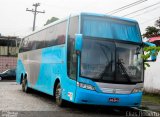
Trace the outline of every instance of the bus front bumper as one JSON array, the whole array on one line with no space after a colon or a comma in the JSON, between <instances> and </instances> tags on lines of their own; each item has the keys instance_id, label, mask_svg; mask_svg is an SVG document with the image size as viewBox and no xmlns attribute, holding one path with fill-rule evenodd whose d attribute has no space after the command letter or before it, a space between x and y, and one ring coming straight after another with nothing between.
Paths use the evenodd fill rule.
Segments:
<instances>
[{"instance_id":1,"label":"bus front bumper","mask_svg":"<svg viewBox=\"0 0 160 117\"><path fill-rule=\"evenodd\" d=\"M83 89L84 88L77 87L76 95L75 99L75 103L80 104L86 104L101 105L112 106L116 106L133 107L139 107L141 103L142 93L143 92L128 94L112 94L100 93L95 91ZM114 98L114 99L118 99L118 101L114 102L112 102L109 100Z\"/></svg>"}]
</instances>

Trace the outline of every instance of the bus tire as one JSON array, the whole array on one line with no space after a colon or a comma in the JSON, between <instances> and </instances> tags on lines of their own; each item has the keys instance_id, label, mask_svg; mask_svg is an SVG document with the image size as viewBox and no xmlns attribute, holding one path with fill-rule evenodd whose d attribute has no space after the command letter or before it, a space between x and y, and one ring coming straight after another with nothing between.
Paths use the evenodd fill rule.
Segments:
<instances>
[{"instance_id":1,"label":"bus tire","mask_svg":"<svg viewBox=\"0 0 160 117\"><path fill-rule=\"evenodd\" d=\"M56 103L59 107L63 107L65 104L63 103L65 103L63 99L62 98L62 91L61 93L62 90L59 82L56 86L55 93L55 99Z\"/></svg>"},{"instance_id":2,"label":"bus tire","mask_svg":"<svg viewBox=\"0 0 160 117\"><path fill-rule=\"evenodd\" d=\"M27 78L23 78L22 81L22 91L28 93L29 91L29 89L27 83Z\"/></svg>"}]
</instances>

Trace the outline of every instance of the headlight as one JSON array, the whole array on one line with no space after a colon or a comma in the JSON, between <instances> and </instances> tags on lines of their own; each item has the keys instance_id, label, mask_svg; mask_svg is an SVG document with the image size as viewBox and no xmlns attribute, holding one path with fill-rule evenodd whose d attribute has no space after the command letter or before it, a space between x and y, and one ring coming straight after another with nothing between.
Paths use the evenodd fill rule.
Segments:
<instances>
[{"instance_id":1,"label":"headlight","mask_svg":"<svg viewBox=\"0 0 160 117\"><path fill-rule=\"evenodd\" d=\"M77 82L77 86L85 89L91 90L95 90L95 87L91 85L83 83Z\"/></svg>"},{"instance_id":2,"label":"headlight","mask_svg":"<svg viewBox=\"0 0 160 117\"><path fill-rule=\"evenodd\" d=\"M143 90L143 88L136 88L134 89L133 89L132 93L136 93L144 91Z\"/></svg>"}]
</instances>

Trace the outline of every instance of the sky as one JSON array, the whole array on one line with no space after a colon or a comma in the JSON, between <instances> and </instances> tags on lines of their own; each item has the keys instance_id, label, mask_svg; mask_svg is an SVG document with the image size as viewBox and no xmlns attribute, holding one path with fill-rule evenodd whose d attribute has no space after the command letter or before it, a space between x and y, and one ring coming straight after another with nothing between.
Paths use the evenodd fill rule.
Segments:
<instances>
[{"instance_id":1,"label":"sky","mask_svg":"<svg viewBox=\"0 0 160 117\"><path fill-rule=\"evenodd\" d=\"M45 14L39 13L41 14L37 14L36 23L36 29L43 27L47 20L54 16L60 19L66 17L71 13L86 12L99 13L103 13L103 14L107 13L116 9L132 3L139 0L0 0L0 31L1 35L6 36L17 36L22 37L32 31L33 21L33 14L32 12L28 12L27 13L26 8L31 9L33 9L33 3L40 3L38 10L42 11L45 10ZM115 14L113 15L118 16L123 16L125 15L152 5L155 5L147 9L143 10L127 16L124 17L131 18L137 20L140 26L140 29L142 33L144 33L147 26L154 26L154 21L160 17L160 0L148 0L140 4Z\"/></svg>"}]
</instances>

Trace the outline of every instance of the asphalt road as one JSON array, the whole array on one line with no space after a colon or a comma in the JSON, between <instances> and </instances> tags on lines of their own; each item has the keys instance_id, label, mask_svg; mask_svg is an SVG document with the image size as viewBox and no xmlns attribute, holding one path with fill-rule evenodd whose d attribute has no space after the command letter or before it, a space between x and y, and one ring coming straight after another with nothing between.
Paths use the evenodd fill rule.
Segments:
<instances>
[{"instance_id":1,"label":"asphalt road","mask_svg":"<svg viewBox=\"0 0 160 117\"><path fill-rule=\"evenodd\" d=\"M32 91L32 92L27 94L27 93L22 92L21 87L22 86L17 84L13 81L0 81L0 117L111 117L130 116L130 117L135 115L142 116L145 114L141 112L136 110L127 108L105 107L96 106L78 105L68 103L68 106L61 108L57 106L56 105L54 100L53 97L37 91Z\"/></svg>"}]
</instances>

